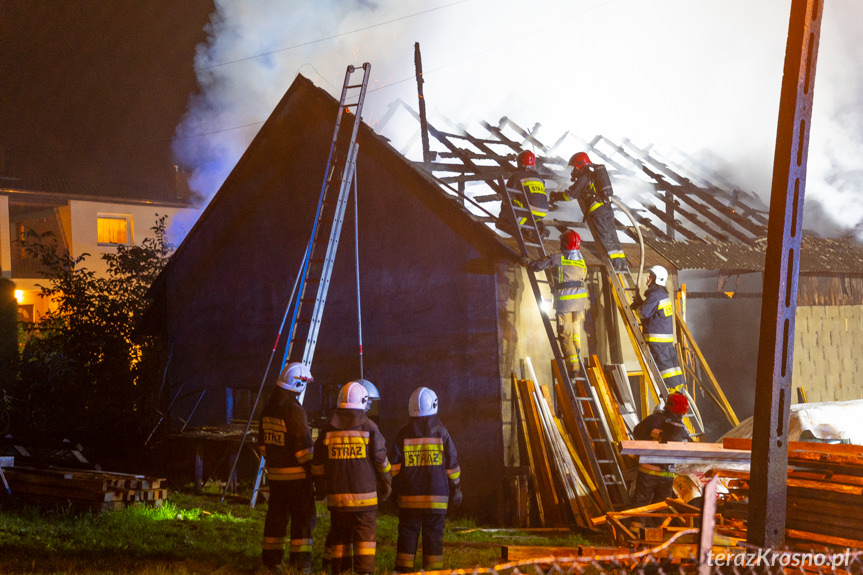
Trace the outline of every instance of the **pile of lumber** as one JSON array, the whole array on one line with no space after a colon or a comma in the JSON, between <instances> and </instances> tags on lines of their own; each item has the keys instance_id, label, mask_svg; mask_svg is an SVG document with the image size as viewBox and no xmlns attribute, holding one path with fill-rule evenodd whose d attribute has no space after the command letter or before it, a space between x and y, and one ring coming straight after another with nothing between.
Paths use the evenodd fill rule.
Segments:
<instances>
[{"instance_id":1,"label":"pile of lumber","mask_svg":"<svg viewBox=\"0 0 863 575\"><path fill-rule=\"evenodd\" d=\"M804 442L790 442L788 450L788 466L786 505L786 535L789 540L805 541L858 549L863 549L863 469L863 446ZM748 516L749 472L723 470L715 469L714 474L730 478L726 505L729 515L735 515L743 524ZM751 449L751 439L727 438L722 445L734 449Z\"/></svg>"},{"instance_id":2,"label":"pile of lumber","mask_svg":"<svg viewBox=\"0 0 863 575\"><path fill-rule=\"evenodd\" d=\"M3 467L2 472L6 479L11 495L25 502L50 507L66 507L71 505L75 510L96 512L121 509L131 504L141 504L160 507L167 496L167 489L161 487L163 479L115 472L13 466Z\"/></svg>"},{"instance_id":3,"label":"pile of lumber","mask_svg":"<svg viewBox=\"0 0 863 575\"><path fill-rule=\"evenodd\" d=\"M583 527L588 527L590 518L601 512L601 500L596 490L596 485L574 447L571 434L564 422L552 414L550 406L552 401L547 389L530 380L517 380L513 375L513 387L515 392L523 451L529 463L536 501L536 507L540 522L544 526L566 526L574 522Z\"/></svg>"},{"instance_id":4,"label":"pile of lumber","mask_svg":"<svg viewBox=\"0 0 863 575\"><path fill-rule=\"evenodd\" d=\"M551 387L536 384L535 380L512 377L518 425L521 461L529 464L530 476L534 489L536 509L540 524L546 526L576 525L588 529L593 529L592 518L608 510L605 500L598 490L598 483L608 478L596 477L590 464L589 457L606 461L610 464L613 459L622 470L629 461L624 461L616 446L619 441L628 438L628 429L597 357L593 356L587 370L590 388L577 381L574 391L579 397L592 396L594 400L591 404L574 405L564 388L556 364L552 363L553 382ZM618 481L617 488L608 495L615 506L625 505L628 498ZM582 439L578 430L577 417L582 417L589 436ZM598 446L596 438L605 433L610 441ZM611 473L606 467L599 472ZM595 451L588 455L584 449ZM529 372L535 378L531 365Z\"/></svg>"},{"instance_id":5,"label":"pile of lumber","mask_svg":"<svg viewBox=\"0 0 863 575\"><path fill-rule=\"evenodd\" d=\"M863 480L863 446L809 442L790 442L788 449L788 465L786 507L786 540L797 542L863 549ZM622 453L637 456L645 463L690 464L704 464L712 467L709 474L718 476L729 492L720 495L719 509L722 517L717 526L717 533L746 538L750 476L748 468L732 469L730 464L747 464L751 457L751 438L725 438L722 443L670 443L664 444L648 441L622 441Z\"/></svg>"}]
</instances>

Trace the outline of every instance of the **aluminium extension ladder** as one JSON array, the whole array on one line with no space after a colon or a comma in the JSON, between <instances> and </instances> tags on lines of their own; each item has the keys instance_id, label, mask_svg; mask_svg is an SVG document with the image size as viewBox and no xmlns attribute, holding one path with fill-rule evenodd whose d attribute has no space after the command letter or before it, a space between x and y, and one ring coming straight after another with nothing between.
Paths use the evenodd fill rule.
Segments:
<instances>
[{"instance_id":1,"label":"aluminium extension ladder","mask_svg":"<svg viewBox=\"0 0 863 575\"><path fill-rule=\"evenodd\" d=\"M359 69L351 64L347 67L323 182L311 235L300 270L297 287L299 294L293 309L289 331L289 337L280 371L290 361L295 343L304 342L302 355L297 361L311 367L347 205L354 179L358 149L357 137L361 120L362 109L367 89L371 63L364 63ZM251 502L253 508L265 473L265 457L260 460ZM362 80L355 81L352 76L362 72ZM305 389L298 399L302 404Z\"/></svg>"},{"instance_id":2,"label":"aluminium extension ladder","mask_svg":"<svg viewBox=\"0 0 863 575\"><path fill-rule=\"evenodd\" d=\"M628 502L628 493L622 472L613 449L613 443L607 426L597 421L594 428L598 433L590 434L585 420L592 421L593 415L601 414L602 410L586 373L582 360L579 356L580 372L575 379L588 394L584 397L578 394L569 376L555 330L548 316L542 309L541 281L550 282L550 271L545 272L545 280L539 280L536 273L528 268L527 273L553 354L556 367L564 390L571 403L579 437L573 438L581 444L581 451L586 455L591 473L595 479L600 496L608 510L614 509L610 492L615 492L619 501L624 504ZM508 219L523 259L531 259L531 249L542 258L547 255L541 240L540 230L531 212L526 190L520 190L520 206L516 206L502 178L499 182L502 194L501 216ZM525 238L525 230L531 238Z\"/></svg>"},{"instance_id":3,"label":"aluminium extension ladder","mask_svg":"<svg viewBox=\"0 0 863 575\"><path fill-rule=\"evenodd\" d=\"M358 148L357 137L371 67L370 63L364 63L360 69L352 65L348 65L339 103L339 107L310 242L301 267L297 301L293 311L289 332L289 338L282 363L283 369L291 357L295 343L304 341L302 356L296 360L307 366L311 366L329 286L345 212L355 171ZM362 80L358 83L352 83L352 76L359 73L362 69ZM346 118L350 125L344 134L342 123Z\"/></svg>"}]
</instances>

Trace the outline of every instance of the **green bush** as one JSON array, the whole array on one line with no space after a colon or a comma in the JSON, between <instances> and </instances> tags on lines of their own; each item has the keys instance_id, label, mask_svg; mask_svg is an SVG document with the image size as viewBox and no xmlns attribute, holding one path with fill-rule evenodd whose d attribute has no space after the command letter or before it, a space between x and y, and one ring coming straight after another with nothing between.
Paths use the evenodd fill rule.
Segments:
<instances>
[{"instance_id":1,"label":"green bush","mask_svg":"<svg viewBox=\"0 0 863 575\"><path fill-rule=\"evenodd\" d=\"M41 441L67 439L83 443L101 456L114 456L141 442L153 420L161 374L160 367L164 363L157 336L140 334L136 328L150 305L145 293L166 263L171 251L166 238L167 216L160 216L153 227L154 235L136 246L118 246L116 253L102 255L108 266L108 273L102 278L84 266L88 254L72 257L63 251L53 235L29 233L21 243L29 255L38 258L45 268L46 284L40 284L41 296L56 301L56 308L40 318L21 353L17 383L12 395L28 406L24 419L26 428L16 430Z\"/></svg>"}]
</instances>

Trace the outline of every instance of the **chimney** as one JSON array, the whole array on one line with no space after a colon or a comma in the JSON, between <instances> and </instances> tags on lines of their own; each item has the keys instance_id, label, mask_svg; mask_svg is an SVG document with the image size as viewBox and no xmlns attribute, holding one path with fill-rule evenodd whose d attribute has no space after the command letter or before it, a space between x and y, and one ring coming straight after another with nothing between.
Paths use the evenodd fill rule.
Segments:
<instances>
[{"instance_id":1,"label":"chimney","mask_svg":"<svg viewBox=\"0 0 863 575\"><path fill-rule=\"evenodd\" d=\"M186 202L190 201L191 193L189 183L190 174L179 164L175 164L173 167L174 171L174 189L176 198L181 201Z\"/></svg>"}]
</instances>

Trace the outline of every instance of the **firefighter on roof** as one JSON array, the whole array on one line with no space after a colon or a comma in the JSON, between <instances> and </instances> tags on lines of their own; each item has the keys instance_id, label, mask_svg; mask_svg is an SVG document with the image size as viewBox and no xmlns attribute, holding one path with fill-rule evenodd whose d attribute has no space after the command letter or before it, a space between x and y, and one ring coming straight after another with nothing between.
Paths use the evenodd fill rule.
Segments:
<instances>
[{"instance_id":1,"label":"firefighter on roof","mask_svg":"<svg viewBox=\"0 0 863 575\"><path fill-rule=\"evenodd\" d=\"M443 534L448 503L455 507L461 505L460 471L454 442L438 417L438 399L434 391L425 387L419 387L411 395L408 406L411 421L400 430L392 450L394 485L399 511L399 520L396 565L396 572L413 572L420 533L422 532L423 570L443 570Z\"/></svg>"},{"instance_id":2,"label":"firefighter on roof","mask_svg":"<svg viewBox=\"0 0 863 575\"><path fill-rule=\"evenodd\" d=\"M588 302L588 294L585 282L586 274L586 265L580 251L581 239L578 233L572 230L566 230L560 237L561 251L531 264L530 268L535 271L555 266L555 271L552 276L552 291L554 298L554 308L556 312L557 334L562 353L567 363L570 379L580 372L581 334Z\"/></svg>"},{"instance_id":3,"label":"firefighter on roof","mask_svg":"<svg viewBox=\"0 0 863 575\"><path fill-rule=\"evenodd\" d=\"M613 269L619 272L628 271L628 265L617 234L614 213L609 201L613 191L606 167L601 164L592 164L586 152L578 152L571 157L569 165L572 169L571 178L574 183L566 191L554 196L555 201L568 201L574 199L578 201L584 215L597 231L599 241L610 258Z\"/></svg>"},{"instance_id":4,"label":"firefighter on roof","mask_svg":"<svg viewBox=\"0 0 863 575\"><path fill-rule=\"evenodd\" d=\"M280 375L273 391L261 414L258 437L259 450L265 459L269 489L268 509L265 520L262 550L262 563L266 569L281 570L285 549L285 540L288 523L290 519L290 550L289 563L292 569L302 573L309 573L311 568L312 535L316 517L312 482L308 474L313 455L313 444L306 413L298 399L312 378L309 368L301 363L289 363Z\"/></svg>"},{"instance_id":5,"label":"firefighter on roof","mask_svg":"<svg viewBox=\"0 0 863 575\"><path fill-rule=\"evenodd\" d=\"M648 287L643 300L638 294L633 302L632 309L638 311L642 321L642 332L666 387L671 392L681 390L685 382L674 345L673 304L666 289L668 273L662 265L654 265L649 271L647 282Z\"/></svg>"},{"instance_id":6,"label":"firefighter on roof","mask_svg":"<svg viewBox=\"0 0 863 575\"><path fill-rule=\"evenodd\" d=\"M690 437L681 418L689 411L688 399L681 393L675 392L668 395L664 408L648 416L633 429L633 437L638 440L650 440L664 442L689 441ZM673 486L674 473L670 469L670 465L646 464L639 464L634 493L631 503L631 507L639 507L674 497Z\"/></svg>"},{"instance_id":7,"label":"firefighter on roof","mask_svg":"<svg viewBox=\"0 0 863 575\"><path fill-rule=\"evenodd\" d=\"M331 525L324 549L324 568L328 566L334 575L351 571L361 574L374 573L376 542L376 512L379 500L386 500L391 492L391 467L386 454L385 439L374 422L366 416L371 402L367 388L358 381L350 381L339 390L336 409L330 419L321 429L316 444L311 472L315 482L315 496L320 499L326 498L331 518Z\"/></svg>"},{"instance_id":8,"label":"firefighter on roof","mask_svg":"<svg viewBox=\"0 0 863 575\"><path fill-rule=\"evenodd\" d=\"M505 183L513 200L513 204L519 207L525 207L523 198L527 195L528 206L540 232L544 238L548 233L544 228L542 221L547 214L549 207L548 197L544 180L540 177L536 170L536 157L534 153L528 150L522 150L517 157L517 169ZM518 223L523 226L527 218L522 218Z\"/></svg>"}]
</instances>

